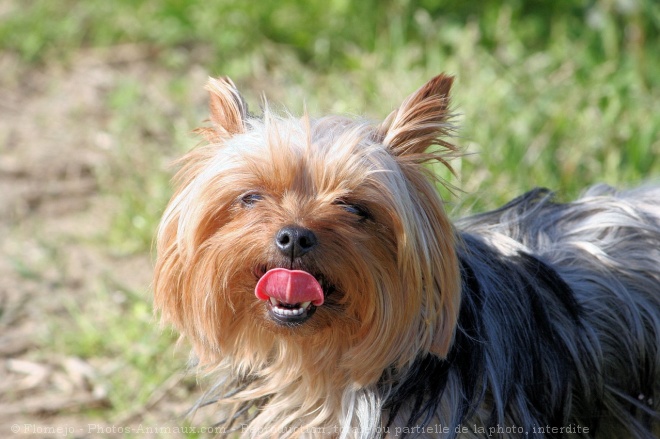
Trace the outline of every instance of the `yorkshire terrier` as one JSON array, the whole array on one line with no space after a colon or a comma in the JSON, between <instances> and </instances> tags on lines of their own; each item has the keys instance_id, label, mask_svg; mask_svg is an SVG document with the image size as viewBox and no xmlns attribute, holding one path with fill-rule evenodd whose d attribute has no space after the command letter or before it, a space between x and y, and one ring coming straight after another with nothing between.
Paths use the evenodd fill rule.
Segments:
<instances>
[{"instance_id":1,"label":"yorkshire terrier","mask_svg":"<svg viewBox=\"0 0 660 439\"><path fill-rule=\"evenodd\" d=\"M574 203L558 204L548 190L536 189L493 211L450 223L429 162L444 164L455 154L450 96L453 77L439 74L410 96L380 124L341 116L299 117L265 108L261 117L252 115L233 83L227 78L209 79L210 122L198 131L208 141L181 159L175 190L158 230L154 305L164 319L191 341L198 366L218 379L201 404L216 405L222 431L248 438L313 437L340 438L415 437L473 438L658 438L660 387L660 187L656 185L620 192L604 186L593 187Z\"/></svg>"}]
</instances>

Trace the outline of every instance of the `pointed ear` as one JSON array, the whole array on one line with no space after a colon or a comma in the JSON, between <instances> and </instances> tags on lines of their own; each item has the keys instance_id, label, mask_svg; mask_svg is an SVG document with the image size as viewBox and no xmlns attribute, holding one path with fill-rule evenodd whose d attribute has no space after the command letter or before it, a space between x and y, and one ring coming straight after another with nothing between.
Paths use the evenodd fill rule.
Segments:
<instances>
[{"instance_id":1,"label":"pointed ear","mask_svg":"<svg viewBox=\"0 0 660 439\"><path fill-rule=\"evenodd\" d=\"M233 82L227 77L221 77L217 78L209 78L206 87L210 95L209 107L210 111L210 120L213 126L196 130L206 137L208 141L214 142L225 139L245 131L245 120L247 116L247 105L241 96Z\"/></svg>"},{"instance_id":2,"label":"pointed ear","mask_svg":"<svg viewBox=\"0 0 660 439\"><path fill-rule=\"evenodd\" d=\"M377 129L384 145L388 146L394 155L401 156L412 154L422 154L432 143L455 149L451 144L438 139L440 136L447 135L452 129L449 119L450 90L453 82L453 77L442 74L435 77L406 99L401 106L390 114Z\"/></svg>"}]
</instances>

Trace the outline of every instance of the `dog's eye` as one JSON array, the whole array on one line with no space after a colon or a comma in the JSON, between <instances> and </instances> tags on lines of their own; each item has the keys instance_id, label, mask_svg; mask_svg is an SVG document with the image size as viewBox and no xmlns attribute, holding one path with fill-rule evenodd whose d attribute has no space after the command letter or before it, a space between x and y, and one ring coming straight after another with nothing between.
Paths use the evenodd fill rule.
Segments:
<instances>
[{"instance_id":1,"label":"dog's eye","mask_svg":"<svg viewBox=\"0 0 660 439\"><path fill-rule=\"evenodd\" d=\"M334 204L339 206L343 208L347 212L354 215L359 217L362 220L367 219L371 217L369 211L365 207L358 204L354 204L340 199L336 200Z\"/></svg>"},{"instance_id":2,"label":"dog's eye","mask_svg":"<svg viewBox=\"0 0 660 439\"><path fill-rule=\"evenodd\" d=\"M242 206L249 208L254 206L255 204L263 199L263 197L261 194L254 192L250 192L245 194L240 197L240 202Z\"/></svg>"}]
</instances>

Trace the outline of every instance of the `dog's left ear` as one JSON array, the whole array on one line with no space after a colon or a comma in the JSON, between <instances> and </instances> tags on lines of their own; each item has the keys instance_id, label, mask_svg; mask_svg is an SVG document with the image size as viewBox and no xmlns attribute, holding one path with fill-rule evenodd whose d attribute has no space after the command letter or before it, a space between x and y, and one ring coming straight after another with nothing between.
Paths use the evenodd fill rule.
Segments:
<instances>
[{"instance_id":1,"label":"dog's left ear","mask_svg":"<svg viewBox=\"0 0 660 439\"><path fill-rule=\"evenodd\" d=\"M218 78L209 78L206 87L210 94L209 101L210 119L213 126L205 128L198 129L197 132L205 136L208 141L215 142L223 140L245 131L245 120L247 116L247 105L241 96L231 79L227 77L220 77Z\"/></svg>"},{"instance_id":2,"label":"dog's left ear","mask_svg":"<svg viewBox=\"0 0 660 439\"><path fill-rule=\"evenodd\" d=\"M428 169L419 164L434 159L448 165L446 158L456 150L455 146L443 139L454 129L450 121L450 91L454 78L443 74L435 77L403 101L399 108L392 112L376 130L377 138L399 162L402 171L411 187L408 226L407 237L417 237L406 241L413 247L409 251L417 256L416 265L421 271L409 283L422 282L414 287L422 294L422 305L426 310L426 320L418 326L423 327L429 352L444 359L452 347L460 304L460 273L455 249L456 237ZM442 147L435 150L428 149L434 145ZM401 255L400 259L405 260L409 256Z\"/></svg>"},{"instance_id":3,"label":"dog's left ear","mask_svg":"<svg viewBox=\"0 0 660 439\"><path fill-rule=\"evenodd\" d=\"M399 108L390 113L377 130L383 144L389 147L391 152L396 156L403 156L413 154L423 154L431 144L439 144L453 149L451 145L438 138L449 133L452 127L448 121L449 117L450 91L454 77L441 74L432 79L405 100Z\"/></svg>"}]
</instances>

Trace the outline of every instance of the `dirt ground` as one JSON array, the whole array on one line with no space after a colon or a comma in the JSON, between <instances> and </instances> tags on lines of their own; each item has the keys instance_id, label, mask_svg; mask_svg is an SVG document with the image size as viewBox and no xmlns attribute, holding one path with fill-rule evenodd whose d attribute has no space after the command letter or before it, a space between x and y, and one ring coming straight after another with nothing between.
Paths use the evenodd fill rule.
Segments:
<instances>
[{"instance_id":1,"label":"dirt ground","mask_svg":"<svg viewBox=\"0 0 660 439\"><path fill-rule=\"evenodd\" d=\"M111 219L114 200L100 189L96 175L109 163L114 140L106 128L109 114L105 105L107 93L122 79L158 77L166 74L149 62L149 54L133 47L81 55L66 66L26 67L10 55L0 54L0 176L0 386L0 437L122 437L122 425L174 426L196 398L195 385L182 385L182 380L194 383L194 378L176 374L156 391L145 405L107 420L108 391L98 379L110 365L61 354L45 343L55 337L61 321L70 317L67 309L72 303L82 306L91 299L101 277L149 296L151 265L149 255L117 256L97 244L95 238ZM136 432L133 437L171 437L180 435Z\"/></svg>"}]
</instances>

